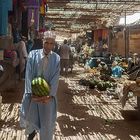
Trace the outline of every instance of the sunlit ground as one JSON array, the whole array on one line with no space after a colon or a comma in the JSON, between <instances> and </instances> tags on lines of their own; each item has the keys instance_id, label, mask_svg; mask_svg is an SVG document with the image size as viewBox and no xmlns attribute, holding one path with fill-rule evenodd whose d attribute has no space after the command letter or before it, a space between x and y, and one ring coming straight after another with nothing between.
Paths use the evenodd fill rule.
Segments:
<instances>
[{"instance_id":1,"label":"sunlit ground","mask_svg":"<svg viewBox=\"0 0 140 140\"><path fill-rule=\"evenodd\" d=\"M60 83L58 93L58 115L56 124L56 128L54 138L56 140L140 140L140 123L138 119L133 117L128 120L127 115L122 116L122 110L120 102L118 99L112 99L108 97L105 93L100 93L95 90L90 90L85 87L78 85L78 79L82 76L77 74L74 78L72 73L68 78L60 77ZM20 103L2 103L2 114L0 124L0 140L25 140L24 130L19 127L19 111ZM129 110L131 114L134 110L134 106L136 106L136 98L134 97L128 101L125 110ZM38 136L34 139L38 140Z\"/></svg>"}]
</instances>

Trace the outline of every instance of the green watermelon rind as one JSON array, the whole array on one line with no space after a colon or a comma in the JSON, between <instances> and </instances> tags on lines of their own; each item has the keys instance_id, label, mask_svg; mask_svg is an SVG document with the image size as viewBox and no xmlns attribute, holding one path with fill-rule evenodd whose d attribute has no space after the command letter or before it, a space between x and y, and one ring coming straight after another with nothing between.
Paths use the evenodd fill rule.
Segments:
<instances>
[{"instance_id":1,"label":"green watermelon rind","mask_svg":"<svg viewBox=\"0 0 140 140\"><path fill-rule=\"evenodd\" d=\"M33 79L31 84L33 89L32 88L34 94L35 92L37 96L48 96L50 91L49 85L48 84L45 80L40 77L36 78Z\"/></svg>"},{"instance_id":2,"label":"green watermelon rind","mask_svg":"<svg viewBox=\"0 0 140 140\"><path fill-rule=\"evenodd\" d=\"M39 77L38 79L41 90L42 88L43 94L44 96L48 96L49 94L49 87L45 80Z\"/></svg>"},{"instance_id":3,"label":"green watermelon rind","mask_svg":"<svg viewBox=\"0 0 140 140\"><path fill-rule=\"evenodd\" d=\"M40 94L40 90L39 92L37 85L33 85L32 88L33 94L37 96L42 96Z\"/></svg>"},{"instance_id":4,"label":"green watermelon rind","mask_svg":"<svg viewBox=\"0 0 140 140\"><path fill-rule=\"evenodd\" d=\"M45 96L48 96L49 94L49 86L47 84L47 89L45 85L46 81L42 79L41 83L42 81L42 89L44 90L45 94ZM45 83L44 84L44 82L45 82Z\"/></svg>"},{"instance_id":5,"label":"green watermelon rind","mask_svg":"<svg viewBox=\"0 0 140 140\"><path fill-rule=\"evenodd\" d=\"M41 96L42 96L42 91L41 91L38 83L38 79L36 77L35 80L35 86L38 94L36 95Z\"/></svg>"},{"instance_id":6,"label":"green watermelon rind","mask_svg":"<svg viewBox=\"0 0 140 140\"><path fill-rule=\"evenodd\" d=\"M43 88L42 87L42 79L40 77L36 80L38 80L39 91L40 90L43 97L45 94L45 92Z\"/></svg>"}]
</instances>

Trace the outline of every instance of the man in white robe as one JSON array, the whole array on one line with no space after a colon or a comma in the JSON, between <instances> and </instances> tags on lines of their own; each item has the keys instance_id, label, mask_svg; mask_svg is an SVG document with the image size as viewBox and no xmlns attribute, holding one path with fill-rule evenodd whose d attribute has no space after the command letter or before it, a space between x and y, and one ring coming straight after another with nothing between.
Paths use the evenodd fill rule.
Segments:
<instances>
[{"instance_id":1,"label":"man in white robe","mask_svg":"<svg viewBox=\"0 0 140 140\"><path fill-rule=\"evenodd\" d=\"M33 140L34 135L37 134L34 132L38 131L40 135L40 140L52 140L53 136L56 118L57 110L57 98L56 96L59 78L60 68L60 56L55 53L52 50L55 44L55 36L52 32L48 31L45 35L45 40L43 45L43 49L35 50L34 50L30 52L28 57L26 69L25 86L25 90L20 110L20 123L21 127L24 127L28 136L28 140ZM36 77L42 76L43 74L43 78L47 81L50 86L50 91L49 96L45 96L39 97L35 96L32 94L31 81Z\"/></svg>"}]
</instances>

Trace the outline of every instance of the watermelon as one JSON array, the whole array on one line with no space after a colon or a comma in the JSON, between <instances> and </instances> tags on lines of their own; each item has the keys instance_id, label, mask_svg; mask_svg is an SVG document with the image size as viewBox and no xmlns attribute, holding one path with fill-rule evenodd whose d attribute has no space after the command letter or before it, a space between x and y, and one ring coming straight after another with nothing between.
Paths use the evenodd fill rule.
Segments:
<instances>
[{"instance_id":1,"label":"watermelon","mask_svg":"<svg viewBox=\"0 0 140 140\"><path fill-rule=\"evenodd\" d=\"M50 88L48 84L45 79L41 78L42 77L38 77L33 79L31 84L32 88L32 93L37 96L48 96L50 91Z\"/></svg>"},{"instance_id":2,"label":"watermelon","mask_svg":"<svg viewBox=\"0 0 140 140\"><path fill-rule=\"evenodd\" d=\"M107 87L106 88L105 82L101 82L97 84L97 88L101 91L105 91Z\"/></svg>"},{"instance_id":3,"label":"watermelon","mask_svg":"<svg viewBox=\"0 0 140 140\"><path fill-rule=\"evenodd\" d=\"M90 81L89 86L90 89L94 89L96 85L94 82L95 81Z\"/></svg>"},{"instance_id":4,"label":"watermelon","mask_svg":"<svg viewBox=\"0 0 140 140\"><path fill-rule=\"evenodd\" d=\"M106 88L111 88L112 87L111 82L108 81L106 82L105 83Z\"/></svg>"}]
</instances>

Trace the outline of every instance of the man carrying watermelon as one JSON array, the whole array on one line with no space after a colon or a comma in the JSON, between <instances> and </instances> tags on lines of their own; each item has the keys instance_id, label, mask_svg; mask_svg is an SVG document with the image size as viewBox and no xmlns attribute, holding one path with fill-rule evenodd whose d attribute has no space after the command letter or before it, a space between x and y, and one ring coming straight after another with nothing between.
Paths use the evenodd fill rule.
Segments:
<instances>
[{"instance_id":1,"label":"man carrying watermelon","mask_svg":"<svg viewBox=\"0 0 140 140\"><path fill-rule=\"evenodd\" d=\"M33 140L34 136L38 131L40 135L40 140L52 140L55 125L57 110L57 100L56 96L59 78L60 68L60 56L55 53L51 50L54 48L55 42L55 36L54 32L50 31L48 31L44 33L44 42L43 47L42 49L34 50L30 52L28 57L26 70L25 83L25 89L24 93L20 110L20 123L21 127L25 128L26 135L28 135L28 140Z\"/></svg>"}]
</instances>

